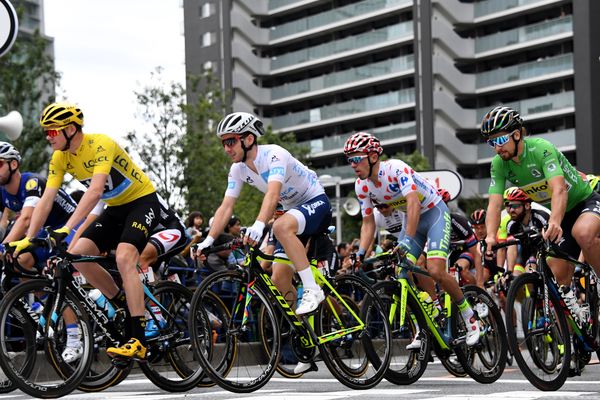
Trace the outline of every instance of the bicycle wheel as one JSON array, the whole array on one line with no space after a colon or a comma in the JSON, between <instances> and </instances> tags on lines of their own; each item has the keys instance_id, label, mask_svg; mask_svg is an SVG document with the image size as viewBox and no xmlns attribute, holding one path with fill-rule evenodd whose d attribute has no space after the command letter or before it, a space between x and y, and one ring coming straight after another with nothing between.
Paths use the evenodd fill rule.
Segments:
<instances>
[{"instance_id":1,"label":"bicycle wheel","mask_svg":"<svg viewBox=\"0 0 600 400\"><path fill-rule=\"evenodd\" d=\"M194 294L191 306L190 323L194 351L206 373L222 388L237 393L246 393L254 391L265 385L275 372L278 360L281 340L276 316L270 301L259 286L253 286L250 297L246 293L247 279L242 271L222 271L213 274L206 278ZM215 295L224 300L231 312L231 318L227 324L222 324L215 336L208 313L204 306L206 299ZM269 342L269 350L265 351L259 337L258 312L262 306L266 308L268 323L273 331L273 340Z\"/></svg>"},{"instance_id":2,"label":"bicycle wheel","mask_svg":"<svg viewBox=\"0 0 600 400\"><path fill-rule=\"evenodd\" d=\"M465 372L477 382L487 384L495 382L502 374L506 365L508 346L505 327L501 313L494 301L484 289L473 285L467 285L462 288L463 294L473 309L477 312L482 332L478 343L472 347L463 343L459 348L465 358L463 365ZM453 330L457 333L457 337L467 335L463 319L459 317L454 317L451 322L458 325ZM456 348L457 356L459 352Z\"/></svg>"},{"instance_id":3,"label":"bicycle wheel","mask_svg":"<svg viewBox=\"0 0 600 400\"><path fill-rule=\"evenodd\" d=\"M63 361L61 355L64 348L64 324L58 323L55 330L48 330L48 323L40 323L42 316L47 320L55 297L52 280L34 279L21 284L7 293L0 307L0 364L7 375L23 392L36 397L49 398L64 396L76 389L81 383L89 369L92 359L92 333L85 310L77 298L68 289L63 307L57 314L62 314L67 303L73 311L81 336L83 352L81 357L69 364ZM35 301L41 303L44 310L42 314L33 313L31 306Z\"/></svg>"},{"instance_id":4,"label":"bicycle wheel","mask_svg":"<svg viewBox=\"0 0 600 400\"><path fill-rule=\"evenodd\" d=\"M448 356L438 356L441 363L445 368L448 372L457 377L465 377L468 375L463 366L458 359L454 353L452 353Z\"/></svg>"},{"instance_id":5,"label":"bicycle wheel","mask_svg":"<svg viewBox=\"0 0 600 400\"><path fill-rule=\"evenodd\" d=\"M205 297L203 307L206 312L211 328L212 337L215 342L221 331L221 327L228 324L231 318L230 311L221 299L212 292L209 292L208 296ZM197 386L202 387L210 387L216 385L204 371ZM230 368L232 363L228 364L226 359L223 356L219 369Z\"/></svg>"},{"instance_id":6,"label":"bicycle wheel","mask_svg":"<svg viewBox=\"0 0 600 400\"><path fill-rule=\"evenodd\" d=\"M326 293L327 297L320 307L315 319L315 332L320 337L327 336L335 338L319 345L319 349L325 363L331 372L342 384L354 389L367 389L375 386L380 382L389 366L391 354L391 335L387 312L374 290L360 278L352 275L337 276L333 283L335 291L340 295L341 299L330 293ZM361 329L344 334L353 328L363 325ZM346 302L347 307L343 305L342 300ZM359 311L358 315L355 310Z\"/></svg>"},{"instance_id":7,"label":"bicycle wheel","mask_svg":"<svg viewBox=\"0 0 600 400\"><path fill-rule=\"evenodd\" d=\"M281 343L281 355L277 367L277 372L284 377L292 379L300 378L305 373L295 373L294 370L299 361L308 362L312 361L316 348L306 349L297 348L293 328L282 315L280 310L274 307L275 312L280 329ZM273 330L268 317L268 313L265 307L261 307L259 313L259 326L260 336L264 349L267 353L272 346L273 334Z\"/></svg>"},{"instance_id":8,"label":"bicycle wheel","mask_svg":"<svg viewBox=\"0 0 600 400\"><path fill-rule=\"evenodd\" d=\"M527 273L519 276L512 283L507 297L506 313L508 342L513 355L525 377L536 387L541 390L552 391L557 390L563 385L568 375L571 356L570 334L564 313L557 293L548 288L547 304L545 303L544 288L544 283L541 276L537 273Z\"/></svg>"},{"instance_id":9,"label":"bicycle wheel","mask_svg":"<svg viewBox=\"0 0 600 400\"><path fill-rule=\"evenodd\" d=\"M150 310L156 299L167 310L161 312L162 319L153 321L159 329L150 335L147 330L146 337L148 350L147 361L139 363L140 368L147 378L160 388L167 391L174 392L186 391L194 387L199 383L202 372L200 364L191 351L191 342L187 325L190 303L193 293L188 289L177 283L163 280L150 289L154 298L145 297L146 309Z\"/></svg>"},{"instance_id":10,"label":"bicycle wheel","mask_svg":"<svg viewBox=\"0 0 600 400\"><path fill-rule=\"evenodd\" d=\"M418 308L413 312L414 304L407 302L403 323L401 323L401 310L400 285L395 281L383 281L374 285L373 289L380 298L389 317L392 341L391 352L391 359L389 367L385 374L385 379L392 383L400 385L407 385L416 382L426 370L431 349L430 335L422 335L420 349L406 350L407 345L413 342L419 332L419 325L414 314L420 312ZM393 307L394 313L390 315Z\"/></svg>"},{"instance_id":11,"label":"bicycle wheel","mask_svg":"<svg viewBox=\"0 0 600 400\"><path fill-rule=\"evenodd\" d=\"M17 387L6 375L2 369L0 369L0 394L10 393L11 392L18 388ZM0 302L1 302L4 296L3 294L3 290L4 289L0 288ZM2 271L4 267L0 262L0 265L2 269Z\"/></svg>"}]
</instances>

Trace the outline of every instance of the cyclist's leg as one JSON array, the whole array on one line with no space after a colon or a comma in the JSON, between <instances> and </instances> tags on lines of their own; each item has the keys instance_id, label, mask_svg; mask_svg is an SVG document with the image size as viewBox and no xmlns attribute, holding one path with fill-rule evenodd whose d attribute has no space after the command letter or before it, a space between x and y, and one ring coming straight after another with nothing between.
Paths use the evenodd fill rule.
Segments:
<instances>
[{"instance_id":1,"label":"cyclist's leg","mask_svg":"<svg viewBox=\"0 0 600 400\"><path fill-rule=\"evenodd\" d=\"M293 266L279 263L273 263L272 268L272 274L271 279L279 291L281 292L285 299L292 309L296 309L297 295L297 291L293 283L293 278L295 271Z\"/></svg>"},{"instance_id":2,"label":"cyclist's leg","mask_svg":"<svg viewBox=\"0 0 600 400\"><path fill-rule=\"evenodd\" d=\"M600 245L600 194L594 192L591 197L585 201L584 207L574 224L571 233L581 250L586 261L593 266L598 275L600 272L600 252L597 250Z\"/></svg>"},{"instance_id":3,"label":"cyclist's leg","mask_svg":"<svg viewBox=\"0 0 600 400\"><path fill-rule=\"evenodd\" d=\"M324 299L324 293L315 281L310 268L304 245L297 235L309 235L326 230L331 220L331 208L328 197L324 194L316 197L303 204L291 209L274 222L273 229L275 236L284 248L285 252L296 268L303 283L304 289L302 301L297 309L297 313L302 314L313 312Z\"/></svg>"}]
</instances>

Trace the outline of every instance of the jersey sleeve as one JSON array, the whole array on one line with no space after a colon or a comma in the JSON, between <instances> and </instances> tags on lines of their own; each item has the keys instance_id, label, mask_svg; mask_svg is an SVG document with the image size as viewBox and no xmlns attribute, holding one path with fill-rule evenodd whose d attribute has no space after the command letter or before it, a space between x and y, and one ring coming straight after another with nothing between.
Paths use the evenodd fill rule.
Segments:
<instances>
[{"instance_id":1,"label":"jersey sleeve","mask_svg":"<svg viewBox=\"0 0 600 400\"><path fill-rule=\"evenodd\" d=\"M38 177L30 177L25 184L25 199L22 207L35 207L41 198L46 184L45 180Z\"/></svg>"},{"instance_id":2,"label":"jersey sleeve","mask_svg":"<svg viewBox=\"0 0 600 400\"><path fill-rule=\"evenodd\" d=\"M237 164L233 164L230 169L228 177L227 190L226 188L225 196L232 197L236 198L240 196L241 191L243 182L240 176L240 172Z\"/></svg>"},{"instance_id":3,"label":"jersey sleeve","mask_svg":"<svg viewBox=\"0 0 600 400\"><path fill-rule=\"evenodd\" d=\"M503 169L503 161L499 156L495 156L492 160L491 164L490 173L491 179L488 194L498 194L502 195L505 189L506 181L505 175Z\"/></svg>"},{"instance_id":4,"label":"jersey sleeve","mask_svg":"<svg viewBox=\"0 0 600 400\"><path fill-rule=\"evenodd\" d=\"M118 145L115 141L111 140L102 140L98 145L95 152L93 174L110 174L114 160L117 154L120 149Z\"/></svg>"},{"instance_id":5,"label":"jersey sleeve","mask_svg":"<svg viewBox=\"0 0 600 400\"><path fill-rule=\"evenodd\" d=\"M373 205L370 198L368 194L369 190L366 182L359 179L357 179L355 183L355 190L361 209L361 213L363 217L373 214Z\"/></svg>"},{"instance_id":6,"label":"jersey sleeve","mask_svg":"<svg viewBox=\"0 0 600 400\"><path fill-rule=\"evenodd\" d=\"M564 172L561 166L558 156L558 151L553 144L547 141L540 141L537 145L539 149L536 149L537 158L539 157L540 164L544 175L546 179L549 179L556 176L564 176Z\"/></svg>"},{"instance_id":7,"label":"jersey sleeve","mask_svg":"<svg viewBox=\"0 0 600 400\"><path fill-rule=\"evenodd\" d=\"M282 151L278 152L274 152L270 155L269 164L269 170L268 175L267 182L275 181L284 183L289 159L290 155L289 153Z\"/></svg>"},{"instance_id":8,"label":"jersey sleeve","mask_svg":"<svg viewBox=\"0 0 600 400\"><path fill-rule=\"evenodd\" d=\"M55 151L53 154L49 164L48 176L48 180L46 186L50 188L59 189L62 184L65 172L65 167L64 156L63 152L59 151Z\"/></svg>"}]
</instances>

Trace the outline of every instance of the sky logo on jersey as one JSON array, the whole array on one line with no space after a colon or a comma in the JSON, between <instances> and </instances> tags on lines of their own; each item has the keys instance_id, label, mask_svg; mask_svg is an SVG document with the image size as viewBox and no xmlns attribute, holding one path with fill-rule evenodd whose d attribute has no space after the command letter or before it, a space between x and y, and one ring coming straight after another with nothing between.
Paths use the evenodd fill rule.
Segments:
<instances>
[{"instance_id":1,"label":"sky logo on jersey","mask_svg":"<svg viewBox=\"0 0 600 400\"><path fill-rule=\"evenodd\" d=\"M272 176L278 175L283 176L285 175L284 168L282 167L274 167L270 169L269 173L269 177Z\"/></svg>"}]
</instances>

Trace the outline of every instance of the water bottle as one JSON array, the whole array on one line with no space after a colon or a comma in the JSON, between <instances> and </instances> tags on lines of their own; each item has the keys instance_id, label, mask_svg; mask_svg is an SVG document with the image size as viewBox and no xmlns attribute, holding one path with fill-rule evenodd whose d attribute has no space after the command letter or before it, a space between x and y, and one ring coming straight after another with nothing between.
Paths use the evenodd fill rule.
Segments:
<instances>
[{"instance_id":1,"label":"water bottle","mask_svg":"<svg viewBox=\"0 0 600 400\"><path fill-rule=\"evenodd\" d=\"M424 291L417 293L417 296L422 304L429 315L433 318L437 317L439 315L439 311L428 293Z\"/></svg>"},{"instance_id":2,"label":"water bottle","mask_svg":"<svg viewBox=\"0 0 600 400\"><path fill-rule=\"evenodd\" d=\"M44 326L45 326L46 322L45 317L44 319L43 312L44 308L42 304L41 303L36 301L32 304L31 305L31 310L37 314L38 314L38 319L39 325Z\"/></svg>"},{"instance_id":3,"label":"water bottle","mask_svg":"<svg viewBox=\"0 0 600 400\"><path fill-rule=\"evenodd\" d=\"M152 312L161 325L163 325L165 321L163 316L162 315L161 309L160 307L156 305L153 305L150 307Z\"/></svg>"},{"instance_id":4,"label":"water bottle","mask_svg":"<svg viewBox=\"0 0 600 400\"><path fill-rule=\"evenodd\" d=\"M110 320L114 317L116 312L114 308L102 293L99 289L92 289L89 293L89 297L96 302L96 303L102 310L106 312Z\"/></svg>"}]
</instances>

